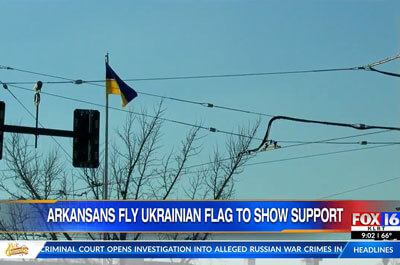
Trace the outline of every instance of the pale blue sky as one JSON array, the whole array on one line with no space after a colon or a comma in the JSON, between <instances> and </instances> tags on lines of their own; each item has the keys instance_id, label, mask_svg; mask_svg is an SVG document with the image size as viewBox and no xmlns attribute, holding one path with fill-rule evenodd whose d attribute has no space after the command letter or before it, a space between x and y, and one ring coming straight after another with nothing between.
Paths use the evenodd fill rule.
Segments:
<instances>
[{"instance_id":1,"label":"pale blue sky","mask_svg":"<svg viewBox=\"0 0 400 265\"><path fill-rule=\"evenodd\" d=\"M133 78L184 75L280 71L358 66L397 54L399 50L400 3L396 1L148 1L55 1L1 0L0 5L1 15L0 38L0 64L25 69L80 79L104 79L104 54L109 51L111 64L121 78ZM399 125L399 79L362 71L294 75L194 80L138 82L129 84L140 91L241 108L275 115L279 114L314 119L393 126ZM247 167L237 179L236 199L316 199L345 190L399 176L400 164L399 146L289 161ZM256 116L166 101L166 118L192 123L201 122L206 126L228 131L257 120ZM299 124L282 121L273 126L271 138L279 140L318 140L361 133L348 129ZM72 113L75 108L98 108L42 95L41 121L46 127L72 129ZM309 145L300 147L260 153L251 163L356 148L360 146ZM103 88L86 85L66 85L44 85L44 91L104 104ZM335 197L332 199L399 199L400 180ZM0 90L0 98L7 103L6 122L33 126L34 122L5 90ZM207 162L209 153L218 145L222 150L226 136L204 132L203 152L188 165ZM163 129L165 146L177 145L189 128L165 122ZM0 81L33 81L50 79L0 69ZM157 99L141 95L128 105L139 111L143 106L151 109L158 103ZM112 136L125 117L123 113L110 111L110 130ZM390 133L360 138L357 140L399 141L399 133ZM12 89L14 93L34 112L33 93ZM55 144L48 138L40 137L40 150L46 150ZM399 72L398 62L393 62L380 68ZM120 98L112 95L110 105L120 107ZM262 137L268 120L264 118L258 136ZM71 141L62 139L63 146L71 153Z\"/></svg>"}]
</instances>

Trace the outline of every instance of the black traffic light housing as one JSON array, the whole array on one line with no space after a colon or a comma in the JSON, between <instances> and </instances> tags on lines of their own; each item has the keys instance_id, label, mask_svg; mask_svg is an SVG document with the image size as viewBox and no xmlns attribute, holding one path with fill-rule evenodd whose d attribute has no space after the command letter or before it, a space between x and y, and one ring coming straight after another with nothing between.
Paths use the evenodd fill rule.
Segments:
<instances>
[{"instance_id":1,"label":"black traffic light housing","mask_svg":"<svg viewBox=\"0 0 400 265\"><path fill-rule=\"evenodd\" d=\"M92 110L76 109L74 112L74 122L73 153L73 167L93 168L97 168L99 165L99 137L100 117L100 113L96 110Z\"/></svg>"},{"instance_id":2,"label":"black traffic light housing","mask_svg":"<svg viewBox=\"0 0 400 265\"><path fill-rule=\"evenodd\" d=\"M5 103L1 101L0 104L0 160L2 159L3 145L3 136L4 134L3 129L5 117Z\"/></svg>"},{"instance_id":3,"label":"black traffic light housing","mask_svg":"<svg viewBox=\"0 0 400 265\"><path fill-rule=\"evenodd\" d=\"M73 138L73 167L96 168L99 166L99 139L100 113L96 110L92 110L76 109L74 112L74 127L73 131L44 128L9 125L4 124L5 116L5 103L0 100L0 160L2 159L3 139L4 132L39 135L55 136Z\"/></svg>"}]
</instances>

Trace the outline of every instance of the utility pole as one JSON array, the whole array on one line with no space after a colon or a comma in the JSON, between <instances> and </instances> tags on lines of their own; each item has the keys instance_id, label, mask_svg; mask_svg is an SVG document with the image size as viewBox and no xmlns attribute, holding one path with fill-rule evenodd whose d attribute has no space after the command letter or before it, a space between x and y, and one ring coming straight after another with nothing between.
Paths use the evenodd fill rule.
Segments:
<instances>
[{"instance_id":1,"label":"utility pole","mask_svg":"<svg viewBox=\"0 0 400 265\"><path fill-rule=\"evenodd\" d=\"M36 129L38 129L39 117L39 112L40 96L41 90L43 83L40 81L38 81L35 85L33 89L34 89L35 94L34 95L34 104L36 107L36 114L35 118L36 122L35 125ZM35 148L37 148L38 144L38 135L35 135Z\"/></svg>"}]
</instances>

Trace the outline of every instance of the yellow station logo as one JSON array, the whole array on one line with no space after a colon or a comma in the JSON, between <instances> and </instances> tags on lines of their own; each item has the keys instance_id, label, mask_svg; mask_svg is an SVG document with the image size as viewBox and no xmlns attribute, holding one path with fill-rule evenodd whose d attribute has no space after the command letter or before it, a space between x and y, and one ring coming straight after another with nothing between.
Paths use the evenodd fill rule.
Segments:
<instances>
[{"instance_id":1,"label":"yellow station logo","mask_svg":"<svg viewBox=\"0 0 400 265\"><path fill-rule=\"evenodd\" d=\"M28 247L24 245L20 246L19 247L18 243L12 244L14 243L10 243L9 242L8 247L5 252L6 256L21 255L27 255L29 251Z\"/></svg>"}]
</instances>

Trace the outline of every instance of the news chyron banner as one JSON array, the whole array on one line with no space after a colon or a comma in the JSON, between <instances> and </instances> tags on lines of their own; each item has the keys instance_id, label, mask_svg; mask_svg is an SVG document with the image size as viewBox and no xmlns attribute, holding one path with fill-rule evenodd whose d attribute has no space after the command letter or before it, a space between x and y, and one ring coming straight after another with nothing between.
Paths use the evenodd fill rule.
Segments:
<instances>
[{"instance_id":1,"label":"news chyron banner","mask_svg":"<svg viewBox=\"0 0 400 265\"><path fill-rule=\"evenodd\" d=\"M106 232L147 233L201 232L206 233L278 232L285 233L321 233L325 232L334 233L341 233L352 232L355 239L399 239L400 214L394 210L400 206L398 201L247 201L153 201L4 201L0 203L0 210L2 225L0 230L11 232L32 232L37 233L62 232L79 233L83 232L100 233Z\"/></svg>"},{"instance_id":2,"label":"news chyron banner","mask_svg":"<svg viewBox=\"0 0 400 265\"><path fill-rule=\"evenodd\" d=\"M10 256L20 255L41 258L100 258L104 257L127 258L144 258L148 257L171 258L217 258L221 257L256 258L266 258L270 257L281 258L338 258L342 257L389 258L400 258L400 213L396 211L400 205L400 201L265 201L261 200L249 201L187 201L183 200L169 201L63 201L0 201L0 215L1 225L0 232L7 233L348 233L353 240L348 242L238 242L200 242L196 241L190 242L168 241L152 242L126 241L114 242L106 241L48 242L32 241L24 243L18 242L2 242L0 252Z\"/></svg>"}]
</instances>

